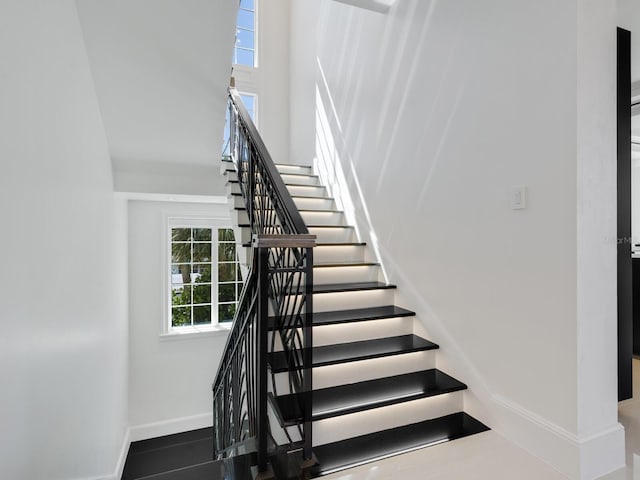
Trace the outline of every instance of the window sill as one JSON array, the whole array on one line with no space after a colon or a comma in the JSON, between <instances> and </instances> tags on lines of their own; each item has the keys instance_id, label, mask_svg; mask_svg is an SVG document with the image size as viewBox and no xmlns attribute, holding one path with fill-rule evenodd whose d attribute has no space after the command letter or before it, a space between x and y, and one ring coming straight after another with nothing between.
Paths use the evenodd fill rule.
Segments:
<instances>
[{"instance_id":1,"label":"window sill","mask_svg":"<svg viewBox=\"0 0 640 480\"><path fill-rule=\"evenodd\" d=\"M171 330L171 331L160 334L160 340L164 341L179 340L212 337L226 337L229 333L232 326L232 322L227 324L219 324L211 326L193 327L189 327Z\"/></svg>"}]
</instances>

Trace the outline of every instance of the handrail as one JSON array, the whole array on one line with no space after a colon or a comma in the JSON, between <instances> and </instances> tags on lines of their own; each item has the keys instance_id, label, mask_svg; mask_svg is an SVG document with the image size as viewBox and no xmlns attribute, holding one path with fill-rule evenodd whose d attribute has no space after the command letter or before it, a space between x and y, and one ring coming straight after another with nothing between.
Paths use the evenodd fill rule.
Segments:
<instances>
[{"instance_id":1,"label":"handrail","mask_svg":"<svg viewBox=\"0 0 640 480\"><path fill-rule=\"evenodd\" d=\"M237 109L240 123L246 128L248 137L252 140L257 151L257 156L263 160L265 171L274 187L278 197L282 200L283 213L289 217L289 224L293 229L285 233L294 234L309 234L308 229L302 218L273 161L250 115L246 109L239 94L235 88L229 88L229 94L232 105ZM233 139L230 144L233 146Z\"/></svg>"},{"instance_id":2,"label":"handrail","mask_svg":"<svg viewBox=\"0 0 640 480\"><path fill-rule=\"evenodd\" d=\"M248 215L253 236L251 269L244 286L232 327L213 386L214 426L214 447L217 458L224 458L246 452L247 448L256 450L257 478L273 478L275 468L269 460L277 454L301 452L300 469L307 469L312 463L311 419L312 361L312 325L313 251L315 236L310 234L255 126L235 89L229 88L229 150ZM294 393L302 418L294 429L277 424L280 417L277 397ZM285 364L284 381L268 368L269 360L278 357L278 365Z\"/></svg>"}]
</instances>

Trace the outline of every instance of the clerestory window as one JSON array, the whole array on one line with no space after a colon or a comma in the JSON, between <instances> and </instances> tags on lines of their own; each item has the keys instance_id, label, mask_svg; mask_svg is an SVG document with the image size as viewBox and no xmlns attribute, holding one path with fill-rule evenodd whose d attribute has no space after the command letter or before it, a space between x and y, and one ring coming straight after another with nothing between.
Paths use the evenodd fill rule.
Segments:
<instances>
[{"instance_id":1,"label":"clerestory window","mask_svg":"<svg viewBox=\"0 0 640 480\"><path fill-rule=\"evenodd\" d=\"M236 40L234 51L233 63L237 65L243 65L253 68L257 67L256 42L256 0L241 0L237 19Z\"/></svg>"}]
</instances>

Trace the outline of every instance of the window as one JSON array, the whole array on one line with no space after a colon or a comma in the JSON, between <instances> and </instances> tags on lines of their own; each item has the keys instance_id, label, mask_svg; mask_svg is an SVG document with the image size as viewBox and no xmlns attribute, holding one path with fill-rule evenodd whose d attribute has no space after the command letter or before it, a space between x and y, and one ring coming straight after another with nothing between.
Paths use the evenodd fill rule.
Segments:
<instances>
[{"instance_id":1,"label":"window","mask_svg":"<svg viewBox=\"0 0 640 480\"><path fill-rule=\"evenodd\" d=\"M242 288L242 281L236 249L236 244L233 229L197 220L192 221L172 219L169 228L169 250L170 262L168 288L169 295L168 308L168 331L192 330L196 327L207 327L233 320Z\"/></svg>"},{"instance_id":2,"label":"window","mask_svg":"<svg viewBox=\"0 0 640 480\"><path fill-rule=\"evenodd\" d=\"M240 93L241 99L256 127L258 126L257 121L257 95L249 93ZM223 135L223 147L222 154L223 158L229 158L230 154L230 149L229 112L227 109L225 121L225 127Z\"/></svg>"},{"instance_id":3,"label":"window","mask_svg":"<svg viewBox=\"0 0 640 480\"><path fill-rule=\"evenodd\" d=\"M237 19L236 42L234 50L234 54L233 63L239 65L244 65L252 68L256 66L256 15L255 0L241 0Z\"/></svg>"},{"instance_id":4,"label":"window","mask_svg":"<svg viewBox=\"0 0 640 480\"><path fill-rule=\"evenodd\" d=\"M256 105L257 95L253 94L245 93L240 93L240 96L251 118L257 127L256 116Z\"/></svg>"}]
</instances>

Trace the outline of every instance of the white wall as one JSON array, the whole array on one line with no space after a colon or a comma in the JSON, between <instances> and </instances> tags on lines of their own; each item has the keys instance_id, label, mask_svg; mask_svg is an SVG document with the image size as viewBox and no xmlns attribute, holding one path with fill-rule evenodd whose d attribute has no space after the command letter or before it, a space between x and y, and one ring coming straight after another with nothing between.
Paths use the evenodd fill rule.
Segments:
<instances>
[{"instance_id":1,"label":"white wall","mask_svg":"<svg viewBox=\"0 0 640 480\"><path fill-rule=\"evenodd\" d=\"M615 402L615 244L614 199L615 131L611 127L615 72L610 59L615 57L615 3L572 0L535 2L504 0L445 2L417 0L396 2L386 15L326 0L312 5L291 4L291 158L301 163L314 163L336 191L347 185L352 197L342 202L365 240L377 247L390 280L399 285L400 305L417 310L426 332L441 345L440 365L470 385L466 409L573 478L593 478L598 473L619 467L624 461ZM523 211L510 209L509 190L516 185L528 186L528 207ZM603 440L613 447L597 449ZM590 210L599 195L601 205ZM591 463L583 461L589 450Z\"/></svg>"},{"instance_id":2,"label":"white wall","mask_svg":"<svg viewBox=\"0 0 640 480\"><path fill-rule=\"evenodd\" d=\"M237 89L242 92L258 94L258 129L275 163L289 163L289 12L291 0L257 0L258 23L257 30L258 68L253 70L239 65L234 68Z\"/></svg>"},{"instance_id":3,"label":"white wall","mask_svg":"<svg viewBox=\"0 0 640 480\"><path fill-rule=\"evenodd\" d=\"M129 201L129 419L132 441L212 425L212 398L211 385L214 379L227 336L226 331L207 334L185 335L178 337L161 337L163 320L163 292L166 287L166 216L185 217L202 215L229 221L229 208L227 204L213 204Z\"/></svg>"},{"instance_id":4,"label":"white wall","mask_svg":"<svg viewBox=\"0 0 640 480\"><path fill-rule=\"evenodd\" d=\"M0 4L0 56L2 60L2 88L0 92L0 156L3 162L0 177L0 208L3 221L0 249L3 253L3 272L0 281L3 332L0 336L0 380L3 386L0 398L0 477L15 480L102 478L114 475L123 443L127 421L126 212L124 205L113 198L109 156L74 1L45 2L32 0L9 0Z\"/></svg>"}]
</instances>

